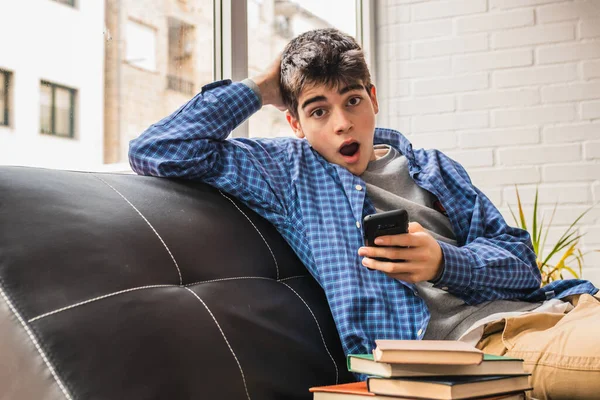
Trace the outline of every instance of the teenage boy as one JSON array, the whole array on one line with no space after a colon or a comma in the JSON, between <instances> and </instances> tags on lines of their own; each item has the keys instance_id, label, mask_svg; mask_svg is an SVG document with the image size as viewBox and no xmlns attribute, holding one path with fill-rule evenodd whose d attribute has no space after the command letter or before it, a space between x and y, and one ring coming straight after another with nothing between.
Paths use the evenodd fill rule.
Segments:
<instances>
[{"instance_id":1,"label":"teenage boy","mask_svg":"<svg viewBox=\"0 0 600 400\"><path fill-rule=\"evenodd\" d=\"M307 32L290 41L279 60L260 76L237 83L222 81L206 85L202 91L175 113L153 125L130 145L130 163L136 173L166 177L182 177L203 181L240 199L275 226L324 289L346 354L371 352L375 339L465 339L500 354L515 350L512 343L503 348L499 336L507 319L550 315L555 326L573 306L562 300L574 294L585 312L591 309L598 317L599 303L591 295L598 291L588 282L577 280L561 281L540 289L540 276L528 233L508 226L488 198L473 185L462 166L437 150L414 150L408 140L396 130L374 128L379 101L361 50L355 39L332 28ZM257 139L226 139L232 130L266 104L286 111L287 120L297 138ZM413 221L409 226L409 233L379 238L379 247L363 247L362 220L367 214L405 208ZM579 329L569 334L592 355L593 342ZM547 353L529 343L527 361L537 364ZM595 349L594 380L599 381L600 360ZM569 359L573 369L590 371L589 358L583 367ZM545 393L547 384L534 379L537 393ZM401 263L378 261L375 257L405 260ZM598 387L581 391L581 395L598 394ZM553 343L556 339L538 337L534 342ZM540 321L527 328L535 335ZM545 373L535 369L534 374L543 380ZM600 333L600 322L590 330ZM580 316L575 309L566 316Z\"/></svg>"}]
</instances>

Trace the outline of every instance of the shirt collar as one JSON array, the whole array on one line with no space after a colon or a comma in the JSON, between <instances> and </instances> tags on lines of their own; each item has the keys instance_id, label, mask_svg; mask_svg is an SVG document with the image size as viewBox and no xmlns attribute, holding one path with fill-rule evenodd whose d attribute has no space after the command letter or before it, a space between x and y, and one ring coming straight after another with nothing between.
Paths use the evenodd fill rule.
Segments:
<instances>
[{"instance_id":1,"label":"shirt collar","mask_svg":"<svg viewBox=\"0 0 600 400\"><path fill-rule=\"evenodd\" d=\"M388 144L396 149L407 158L409 165L409 170L414 173L420 172L420 168L416 162L412 145L406 137L399 132L391 129L381 128L376 128L374 136L374 145L383 144Z\"/></svg>"}]
</instances>

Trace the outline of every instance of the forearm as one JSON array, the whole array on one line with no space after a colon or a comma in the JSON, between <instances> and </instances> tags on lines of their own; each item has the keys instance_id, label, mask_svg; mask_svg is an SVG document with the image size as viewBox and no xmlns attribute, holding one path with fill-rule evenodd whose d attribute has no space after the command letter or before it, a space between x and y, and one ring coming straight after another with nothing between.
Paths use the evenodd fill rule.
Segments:
<instances>
[{"instance_id":1,"label":"forearm","mask_svg":"<svg viewBox=\"0 0 600 400\"><path fill-rule=\"evenodd\" d=\"M222 81L205 86L200 93L171 115L151 126L137 138L130 142L129 158L132 169L139 174L159 176L176 176L195 177L214 164L213 150L216 142L224 140L235 128L260 108L260 100L252 90L242 83L227 84Z\"/></svg>"},{"instance_id":2,"label":"forearm","mask_svg":"<svg viewBox=\"0 0 600 400\"><path fill-rule=\"evenodd\" d=\"M528 236L505 236L494 238L478 238L468 245L461 247L440 243L444 259L444 269L439 279L434 282L436 287L445 289L459 297L469 304L475 304L494 299L508 299L521 298L540 287L541 277L535 261L535 255L528 241Z\"/></svg>"}]
</instances>

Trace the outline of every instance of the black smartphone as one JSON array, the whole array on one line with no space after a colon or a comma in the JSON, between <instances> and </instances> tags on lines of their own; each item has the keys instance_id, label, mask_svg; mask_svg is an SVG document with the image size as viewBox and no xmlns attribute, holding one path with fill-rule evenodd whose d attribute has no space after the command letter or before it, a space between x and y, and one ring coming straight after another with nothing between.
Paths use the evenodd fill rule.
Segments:
<instances>
[{"instance_id":1,"label":"black smartphone","mask_svg":"<svg viewBox=\"0 0 600 400\"><path fill-rule=\"evenodd\" d=\"M368 215L364 217L363 221L364 235L364 241L366 246L376 246L374 242L377 237L382 236L408 233L408 212L403 209L399 209L381 213ZM400 262L403 260L392 260L377 257L375 260Z\"/></svg>"}]
</instances>

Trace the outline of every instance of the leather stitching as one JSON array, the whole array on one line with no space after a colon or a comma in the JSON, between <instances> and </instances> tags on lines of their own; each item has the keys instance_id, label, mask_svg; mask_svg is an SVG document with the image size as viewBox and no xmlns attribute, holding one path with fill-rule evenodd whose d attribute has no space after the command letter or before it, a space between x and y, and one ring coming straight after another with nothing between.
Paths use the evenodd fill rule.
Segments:
<instances>
[{"instance_id":1,"label":"leather stitching","mask_svg":"<svg viewBox=\"0 0 600 400\"><path fill-rule=\"evenodd\" d=\"M66 399L73 400L72 396L70 394L67 390L52 364L49 360L44 351L41 347L38 341L29 327L7 296L2 286L0 284L0 295L3 297L10 309L17 318L27 333L38 352L54 378Z\"/></svg>"},{"instance_id":2,"label":"leather stitching","mask_svg":"<svg viewBox=\"0 0 600 400\"><path fill-rule=\"evenodd\" d=\"M147 286L137 287L119 291L111 293L94 298L90 299L48 312L35 317L29 320L28 323L31 323L35 321L57 313L90 303L121 294L138 290L150 288L167 287L181 287L177 285L149 285Z\"/></svg>"},{"instance_id":3,"label":"leather stitching","mask_svg":"<svg viewBox=\"0 0 600 400\"><path fill-rule=\"evenodd\" d=\"M293 279L300 278L310 277L310 275L296 275L298 276L293 276L285 278L278 280L278 282L284 282L284 281Z\"/></svg>"},{"instance_id":4,"label":"leather stitching","mask_svg":"<svg viewBox=\"0 0 600 400\"><path fill-rule=\"evenodd\" d=\"M179 267L173 255L168 247L162 238L155 229L152 225L138 209L122 194L115 188L103 179L96 175L92 175L104 183L111 188L129 204L142 218L148 225L159 239L167 251L176 267L179 277L179 284L181 285L183 284L182 279L182 275Z\"/></svg>"},{"instance_id":5,"label":"leather stitching","mask_svg":"<svg viewBox=\"0 0 600 400\"><path fill-rule=\"evenodd\" d=\"M252 400L251 399L246 383L245 376L241 365L234 351L231 346L218 322L210 310L202 299L194 292L190 289L186 287L183 288L188 291L194 295L202 304L206 309L212 318L223 337L238 366L242 377L243 383L248 400Z\"/></svg>"},{"instance_id":6,"label":"leather stitching","mask_svg":"<svg viewBox=\"0 0 600 400\"><path fill-rule=\"evenodd\" d=\"M317 319L313 312L304 299L291 287L287 284L283 282L280 282L289 288L304 304L311 314L316 324L320 334L322 341L327 352L334 365L336 373L336 378L335 383L338 384L339 378L339 373L337 365L335 361L328 348L321 329Z\"/></svg>"},{"instance_id":7,"label":"leather stitching","mask_svg":"<svg viewBox=\"0 0 600 400\"><path fill-rule=\"evenodd\" d=\"M244 276L242 277L238 277L222 278L203 281L200 281L184 285L184 287L187 287L201 284L218 282L235 280L252 279L262 279L264 280L275 281L271 278L266 277L246 276L248 277Z\"/></svg>"},{"instance_id":8,"label":"leather stitching","mask_svg":"<svg viewBox=\"0 0 600 400\"><path fill-rule=\"evenodd\" d=\"M169 287L186 287L203 284L210 283L227 281L251 279L261 279L263 280L276 281L271 278L265 277L257 277L253 276L247 277L238 277L222 278L195 282L184 285L173 285L169 284L157 285L149 285L127 289L107 294L90 299L67 306L42 314L30 319L27 323L31 323L35 321L52 315L61 312L93 302L105 299L113 296L138 290L154 288ZM298 276L295 276L282 279L276 282L280 282L297 278L308 277L310 275L302 275Z\"/></svg>"},{"instance_id":9,"label":"leather stitching","mask_svg":"<svg viewBox=\"0 0 600 400\"><path fill-rule=\"evenodd\" d=\"M260 236L267 247L274 261L276 269L276 279L279 280L279 269L277 261L275 256L269 245L264 237L260 231L251 220L238 206L232 199L227 196L220 190L219 189L219 193L233 204L240 213L242 213L254 228Z\"/></svg>"}]
</instances>

